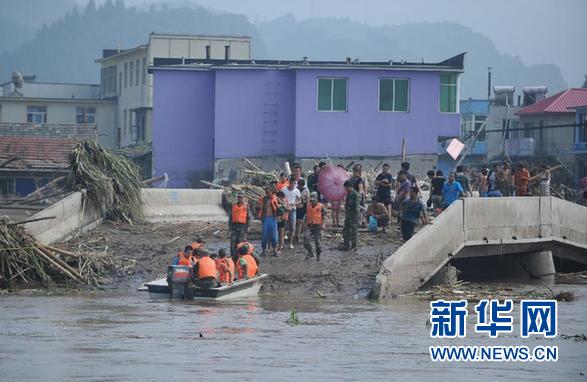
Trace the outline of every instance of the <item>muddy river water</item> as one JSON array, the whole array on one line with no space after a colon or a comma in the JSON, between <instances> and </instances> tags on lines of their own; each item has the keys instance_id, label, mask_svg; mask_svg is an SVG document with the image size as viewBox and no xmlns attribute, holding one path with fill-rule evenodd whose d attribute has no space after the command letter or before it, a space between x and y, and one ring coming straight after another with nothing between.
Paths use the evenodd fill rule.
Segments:
<instances>
[{"instance_id":1,"label":"muddy river water","mask_svg":"<svg viewBox=\"0 0 587 382\"><path fill-rule=\"evenodd\" d=\"M427 322L429 315L429 302L411 297L378 304L359 299L263 297L236 303L189 303L150 300L145 294L130 291L118 294L90 294L55 296L30 296L14 295L0 296L0 381L145 381L262 380L267 381L296 380L300 381L323 380L349 381L354 380L461 381L587 381L587 343L561 338L561 334L571 335L587 333L587 286L569 286L578 298L573 302L559 304L559 337L549 340L542 338L520 339L516 333L493 340L472 331L473 322L468 321L468 338L455 340L432 340ZM439 345L559 345L559 362L431 363L428 346ZM294 326L287 323L292 308L296 309L300 323ZM514 313L515 329L519 321Z\"/></svg>"}]
</instances>

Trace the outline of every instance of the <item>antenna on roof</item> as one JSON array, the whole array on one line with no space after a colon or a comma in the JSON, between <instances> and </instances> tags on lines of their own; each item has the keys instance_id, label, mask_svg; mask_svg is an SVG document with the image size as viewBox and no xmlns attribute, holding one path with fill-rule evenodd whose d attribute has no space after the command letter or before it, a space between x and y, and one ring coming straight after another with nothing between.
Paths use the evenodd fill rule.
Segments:
<instances>
[{"instance_id":1,"label":"antenna on roof","mask_svg":"<svg viewBox=\"0 0 587 382\"><path fill-rule=\"evenodd\" d=\"M121 49L121 45L120 40L117 44L117 53L120 53Z\"/></svg>"}]
</instances>

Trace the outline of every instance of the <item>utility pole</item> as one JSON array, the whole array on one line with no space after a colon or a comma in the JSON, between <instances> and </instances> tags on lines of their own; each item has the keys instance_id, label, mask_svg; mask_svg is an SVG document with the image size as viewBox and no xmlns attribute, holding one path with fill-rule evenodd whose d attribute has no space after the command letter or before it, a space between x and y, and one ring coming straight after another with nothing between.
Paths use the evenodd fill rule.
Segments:
<instances>
[{"instance_id":1,"label":"utility pole","mask_svg":"<svg viewBox=\"0 0 587 382\"><path fill-rule=\"evenodd\" d=\"M491 71L492 67L488 67L488 80L487 95L487 99L489 100L491 96L491 78L492 74Z\"/></svg>"}]
</instances>

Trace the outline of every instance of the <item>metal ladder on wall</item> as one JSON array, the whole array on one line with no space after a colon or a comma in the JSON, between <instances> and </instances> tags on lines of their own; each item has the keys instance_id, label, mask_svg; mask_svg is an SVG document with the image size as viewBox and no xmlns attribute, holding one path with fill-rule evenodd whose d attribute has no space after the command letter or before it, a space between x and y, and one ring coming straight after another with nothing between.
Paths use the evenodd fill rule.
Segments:
<instances>
[{"instance_id":1,"label":"metal ladder on wall","mask_svg":"<svg viewBox=\"0 0 587 382\"><path fill-rule=\"evenodd\" d=\"M264 156L268 156L275 155L277 151L275 147L277 143L277 138L279 126L278 120L279 106L279 81L266 81L264 91L263 119L262 134L262 143L263 147L262 152Z\"/></svg>"}]
</instances>

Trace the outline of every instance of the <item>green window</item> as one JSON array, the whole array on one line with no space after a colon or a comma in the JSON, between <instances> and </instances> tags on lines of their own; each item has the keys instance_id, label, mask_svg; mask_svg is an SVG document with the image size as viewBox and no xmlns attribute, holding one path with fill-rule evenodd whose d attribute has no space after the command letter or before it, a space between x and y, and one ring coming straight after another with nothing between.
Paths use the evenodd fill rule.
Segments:
<instances>
[{"instance_id":1,"label":"green window","mask_svg":"<svg viewBox=\"0 0 587 382\"><path fill-rule=\"evenodd\" d=\"M453 73L442 73L440 76L440 112L447 112L452 113L456 112L457 98L457 74Z\"/></svg>"},{"instance_id":2,"label":"green window","mask_svg":"<svg viewBox=\"0 0 587 382\"><path fill-rule=\"evenodd\" d=\"M379 111L408 112L409 106L409 79L401 79L385 78L379 80Z\"/></svg>"},{"instance_id":3,"label":"green window","mask_svg":"<svg viewBox=\"0 0 587 382\"><path fill-rule=\"evenodd\" d=\"M347 79L343 78L318 78L318 90L317 109L320 111L347 111Z\"/></svg>"}]
</instances>

